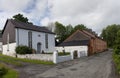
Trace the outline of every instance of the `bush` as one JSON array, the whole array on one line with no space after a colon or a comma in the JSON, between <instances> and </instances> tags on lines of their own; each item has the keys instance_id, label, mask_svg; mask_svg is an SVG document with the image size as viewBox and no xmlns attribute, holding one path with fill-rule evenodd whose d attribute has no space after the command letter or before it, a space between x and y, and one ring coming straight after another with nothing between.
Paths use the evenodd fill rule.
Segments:
<instances>
[{"instance_id":1,"label":"bush","mask_svg":"<svg viewBox=\"0 0 120 78\"><path fill-rule=\"evenodd\" d=\"M4 67L4 65L0 64L0 78L4 76L2 75L5 75L7 72L7 68Z\"/></svg>"},{"instance_id":2,"label":"bush","mask_svg":"<svg viewBox=\"0 0 120 78\"><path fill-rule=\"evenodd\" d=\"M114 53L118 55L120 55L120 45L116 45L114 48Z\"/></svg>"},{"instance_id":3,"label":"bush","mask_svg":"<svg viewBox=\"0 0 120 78\"><path fill-rule=\"evenodd\" d=\"M32 49L26 46L20 46L16 47L15 51L16 51L17 54L32 54Z\"/></svg>"},{"instance_id":4,"label":"bush","mask_svg":"<svg viewBox=\"0 0 120 78\"><path fill-rule=\"evenodd\" d=\"M116 68L119 74L120 74L120 45L116 45L114 48L113 59L116 66Z\"/></svg>"}]
</instances>

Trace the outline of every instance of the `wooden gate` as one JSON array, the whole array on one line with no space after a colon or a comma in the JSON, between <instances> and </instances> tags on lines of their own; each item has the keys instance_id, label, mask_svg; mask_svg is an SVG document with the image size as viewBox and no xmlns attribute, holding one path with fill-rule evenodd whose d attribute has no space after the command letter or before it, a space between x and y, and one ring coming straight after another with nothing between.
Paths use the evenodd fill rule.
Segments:
<instances>
[{"instance_id":1,"label":"wooden gate","mask_svg":"<svg viewBox=\"0 0 120 78\"><path fill-rule=\"evenodd\" d=\"M74 52L74 59L77 59L78 57L78 53L76 49Z\"/></svg>"}]
</instances>

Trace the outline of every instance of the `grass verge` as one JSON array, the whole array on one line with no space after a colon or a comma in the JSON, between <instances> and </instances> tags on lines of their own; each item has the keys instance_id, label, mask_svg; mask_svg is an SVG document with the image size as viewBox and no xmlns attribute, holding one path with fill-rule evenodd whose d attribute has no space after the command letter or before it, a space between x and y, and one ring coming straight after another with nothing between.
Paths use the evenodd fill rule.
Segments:
<instances>
[{"instance_id":1,"label":"grass verge","mask_svg":"<svg viewBox=\"0 0 120 78\"><path fill-rule=\"evenodd\" d=\"M25 63L39 64L51 65L54 64L54 63L50 61L46 61L36 60L27 59L15 58L13 57L0 54L0 61L10 64L18 66L22 66L22 63L26 62Z\"/></svg>"},{"instance_id":2,"label":"grass verge","mask_svg":"<svg viewBox=\"0 0 120 78\"><path fill-rule=\"evenodd\" d=\"M114 54L113 52L113 60L115 64L116 69L117 69L118 74L120 74L120 55Z\"/></svg>"},{"instance_id":3,"label":"grass verge","mask_svg":"<svg viewBox=\"0 0 120 78\"><path fill-rule=\"evenodd\" d=\"M4 75L0 77L1 78L18 78L18 72L10 68L9 68L5 65L0 63L0 68L4 68L5 69L0 72L4 72L4 70L7 70Z\"/></svg>"}]
</instances>

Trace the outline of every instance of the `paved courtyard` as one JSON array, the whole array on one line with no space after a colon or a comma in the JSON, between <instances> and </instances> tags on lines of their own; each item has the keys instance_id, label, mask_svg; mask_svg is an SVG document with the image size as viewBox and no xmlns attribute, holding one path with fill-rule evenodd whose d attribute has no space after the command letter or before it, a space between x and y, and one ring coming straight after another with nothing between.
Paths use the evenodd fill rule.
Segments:
<instances>
[{"instance_id":1,"label":"paved courtyard","mask_svg":"<svg viewBox=\"0 0 120 78\"><path fill-rule=\"evenodd\" d=\"M74 61L70 61L62 63L55 65L26 65L23 67L18 68L16 69L20 71L20 74L21 72L20 78L112 78L111 74L112 68L112 50L111 50L101 53L88 57L83 57L79 59L75 59Z\"/></svg>"}]
</instances>

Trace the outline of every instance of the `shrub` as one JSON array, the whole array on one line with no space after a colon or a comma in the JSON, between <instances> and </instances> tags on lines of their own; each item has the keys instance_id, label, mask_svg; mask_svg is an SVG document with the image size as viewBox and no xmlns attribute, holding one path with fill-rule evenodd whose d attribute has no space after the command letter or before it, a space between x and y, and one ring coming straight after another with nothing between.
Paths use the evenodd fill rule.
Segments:
<instances>
[{"instance_id":1,"label":"shrub","mask_svg":"<svg viewBox=\"0 0 120 78\"><path fill-rule=\"evenodd\" d=\"M3 77L3 74L4 76L7 72L7 68L5 68L1 63L0 66L0 78Z\"/></svg>"},{"instance_id":2,"label":"shrub","mask_svg":"<svg viewBox=\"0 0 120 78\"><path fill-rule=\"evenodd\" d=\"M120 45L116 45L114 48L114 53L118 55L120 55Z\"/></svg>"},{"instance_id":3,"label":"shrub","mask_svg":"<svg viewBox=\"0 0 120 78\"><path fill-rule=\"evenodd\" d=\"M26 46L18 46L19 47L16 47L15 51L17 52L15 53L22 54L32 54L32 49Z\"/></svg>"},{"instance_id":4,"label":"shrub","mask_svg":"<svg viewBox=\"0 0 120 78\"><path fill-rule=\"evenodd\" d=\"M119 74L120 74L120 45L116 45L114 48L113 59L115 63L116 67L116 68Z\"/></svg>"}]
</instances>

